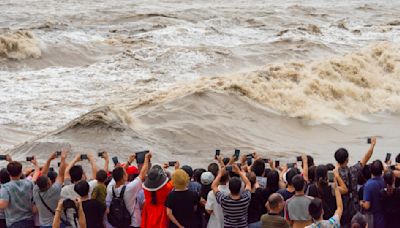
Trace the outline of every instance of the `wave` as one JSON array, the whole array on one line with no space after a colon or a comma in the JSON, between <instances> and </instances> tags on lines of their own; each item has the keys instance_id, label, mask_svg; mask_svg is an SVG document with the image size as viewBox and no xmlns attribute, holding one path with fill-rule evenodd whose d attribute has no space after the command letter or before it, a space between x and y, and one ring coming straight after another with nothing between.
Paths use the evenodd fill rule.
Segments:
<instances>
[{"instance_id":1,"label":"wave","mask_svg":"<svg viewBox=\"0 0 400 228\"><path fill-rule=\"evenodd\" d=\"M40 58L42 53L38 42L34 36L31 31L22 30L8 33L0 36L0 57L4 57L8 59L17 60L21 60L29 58Z\"/></svg>"},{"instance_id":2,"label":"wave","mask_svg":"<svg viewBox=\"0 0 400 228\"><path fill-rule=\"evenodd\" d=\"M222 93L233 92L249 98L282 115L306 120L312 123L333 123L346 124L349 119L368 120L368 115L376 113L400 113L400 45L384 42L375 44L357 52L324 60L308 62L295 62L267 65L264 69L244 74L215 77L204 77L193 83L178 86L170 90L155 94L149 94L130 105L127 109L134 109L140 106L158 103L179 98L188 94L210 90Z\"/></svg>"}]
</instances>

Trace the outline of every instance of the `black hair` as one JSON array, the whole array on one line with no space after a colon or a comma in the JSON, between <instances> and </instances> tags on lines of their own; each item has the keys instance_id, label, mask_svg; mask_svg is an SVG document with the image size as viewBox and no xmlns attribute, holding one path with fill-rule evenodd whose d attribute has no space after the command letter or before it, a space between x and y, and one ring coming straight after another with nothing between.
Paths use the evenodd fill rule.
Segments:
<instances>
[{"instance_id":1,"label":"black hair","mask_svg":"<svg viewBox=\"0 0 400 228\"><path fill-rule=\"evenodd\" d=\"M358 176L358 184L360 185L364 185L367 181L368 180L371 178L371 166L372 165L368 164L364 166Z\"/></svg>"},{"instance_id":2,"label":"black hair","mask_svg":"<svg viewBox=\"0 0 400 228\"><path fill-rule=\"evenodd\" d=\"M318 198L314 198L310 203L308 209L310 215L314 220L318 220L321 217L323 210L322 200Z\"/></svg>"},{"instance_id":3,"label":"black hair","mask_svg":"<svg viewBox=\"0 0 400 228\"><path fill-rule=\"evenodd\" d=\"M230 159L230 158L225 157L224 159L223 157L223 161L224 165L227 165L229 163Z\"/></svg>"},{"instance_id":4,"label":"black hair","mask_svg":"<svg viewBox=\"0 0 400 228\"><path fill-rule=\"evenodd\" d=\"M326 164L326 166L328 170L329 171L333 171L335 169L335 165L331 164L333 163L330 163Z\"/></svg>"},{"instance_id":5,"label":"black hair","mask_svg":"<svg viewBox=\"0 0 400 228\"><path fill-rule=\"evenodd\" d=\"M351 221L351 228L366 228L367 224L367 220L365 216L358 212L358 213L354 215Z\"/></svg>"},{"instance_id":6,"label":"black hair","mask_svg":"<svg viewBox=\"0 0 400 228\"><path fill-rule=\"evenodd\" d=\"M10 161L12 162L8 163L7 168L8 174L9 172L10 177L19 177L17 176L21 175L22 171L22 164L20 162L14 161Z\"/></svg>"},{"instance_id":7,"label":"black hair","mask_svg":"<svg viewBox=\"0 0 400 228\"><path fill-rule=\"evenodd\" d=\"M57 172L53 171L49 171L47 175L48 179L49 178L52 183L54 183L55 182L58 175Z\"/></svg>"},{"instance_id":8,"label":"black hair","mask_svg":"<svg viewBox=\"0 0 400 228\"><path fill-rule=\"evenodd\" d=\"M255 173L253 172L248 172L246 175L246 176L250 182L251 183L251 187L253 188L256 182L257 182Z\"/></svg>"},{"instance_id":9,"label":"black hair","mask_svg":"<svg viewBox=\"0 0 400 228\"><path fill-rule=\"evenodd\" d=\"M272 170L268 173L267 177L267 181L265 189L271 192L275 192L279 190L279 181L280 179L278 171L274 170Z\"/></svg>"},{"instance_id":10,"label":"black hair","mask_svg":"<svg viewBox=\"0 0 400 228\"><path fill-rule=\"evenodd\" d=\"M314 162L314 160L312 156L311 155L307 155L307 159L308 167L311 167L315 165Z\"/></svg>"},{"instance_id":11,"label":"black hair","mask_svg":"<svg viewBox=\"0 0 400 228\"><path fill-rule=\"evenodd\" d=\"M69 171L69 172L71 178L71 182L74 183L81 180L83 175L83 171L82 166L78 165L74 165Z\"/></svg>"},{"instance_id":12,"label":"black hair","mask_svg":"<svg viewBox=\"0 0 400 228\"><path fill-rule=\"evenodd\" d=\"M393 185L394 181L394 172L390 169L388 169L384 174L383 179L384 177L385 184L390 186Z\"/></svg>"},{"instance_id":13,"label":"black hair","mask_svg":"<svg viewBox=\"0 0 400 228\"><path fill-rule=\"evenodd\" d=\"M316 168L318 167L314 166L310 166L312 167L309 167L308 173L308 177L311 184L312 183L316 181L315 172L316 174Z\"/></svg>"},{"instance_id":14,"label":"black hair","mask_svg":"<svg viewBox=\"0 0 400 228\"><path fill-rule=\"evenodd\" d=\"M117 182L118 182L122 180L124 176L124 169L121 167L116 167L112 172L112 176L116 183Z\"/></svg>"},{"instance_id":15,"label":"black hair","mask_svg":"<svg viewBox=\"0 0 400 228\"><path fill-rule=\"evenodd\" d=\"M0 183L3 184L8 183L10 181L10 177L8 172L6 168L2 168L0 171Z\"/></svg>"},{"instance_id":16,"label":"black hair","mask_svg":"<svg viewBox=\"0 0 400 228\"><path fill-rule=\"evenodd\" d=\"M237 177L234 177L229 180L229 189L231 193L231 194L235 195L239 194L241 189L242 183L241 179Z\"/></svg>"},{"instance_id":17,"label":"black hair","mask_svg":"<svg viewBox=\"0 0 400 228\"><path fill-rule=\"evenodd\" d=\"M286 181L288 185L292 185L292 180L294 176L300 173L298 169L296 168L291 168L286 174Z\"/></svg>"},{"instance_id":18,"label":"black hair","mask_svg":"<svg viewBox=\"0 0 400 228\"><path fill-rule=\"evenodd\" d=\"M36 183L39 188L40 191L45 191L49 188L48 187L49 178L46 176L43 175L41 176L37 179Z\"/></svg>"},{"instance_id":19,"label":"black hair","mask_svg":"<svg viewBox=\"0 0 400 228\"><path fill-rule=\"evenodd\" d=\"M335 160L340 164L343 164L347 160L349 156L348 151L344 148L339 148L335 153L334 158L335 156Z\"/></svg>"},{"instance_id":20,"label":"black hair","mask_svg":"<svg viewBox=\"0 0 400 228\"><path fill-rule=\"evenodd\" d=\"M90 193L89 192L90 187L86 180L82 180L80 181L74 185L74 191L79 195L82 197L86 196Z\"/></svg>"},{"instance_id":21,"label":"black hair","mask_svg":"<svg viewBox=\"0 0 400 228\"><path fill-rule=\"evenodd\" d=\"M193 177L194 181L199 182L197 183L201 183L201 177L202 173L206 172L206 170L201 168L197 169L196 168L193 172Z\"/></svg>"},{"instance_id":22,"label":"black hair","mask_svg":"<svg viewBox=\"0 0 400 228\"><path fill-rule=\"evenodd\" d=\"M263 175L265 171L265 162L263 160L259 159L257 160L255 160L252 166L252 170L255 174L257 176L263 176Z\"/></svg>"},{"instance_id":23,"label":"black hair","mask_svg":"<svg viewBox=\"0 0 400 228\"><path fill-rule=\"evenodd\" d=\"M381 176L383 171L383 165L381 161L380 160L376 160L372 162L371 167L371 172L373 176Z\"/></svg>"},{"instance_id":24,"label":"black hair","mask_svg":"<svg viewBox=\"0 0 400 228\"><path fill-rule=\"evenodd\" d=\"M190 179L193 177L193 170L191 166L185 165L180 168L185 171L188 175Z\"/></svg>"},{"instance_id":25,"label":"black hair","mask_svg":"<svg viewBox=\"0 0 400 228\"><path fill-rule=\"evenodd\" d=\"M295 175L292 179L293 186L295 189L295 191L303 191L304 189L305 182L303 176L299 174Z\"/></svg>"},{"instance_id":26,"label":"black hair","mask_svg":"<svg viewBox=\"0 0 400 228\"><path fill-rule=\"evenodd\" d=\"M229 174L230 173L226 172L221 176L220 181L220 183L225 184L229 181Z\"/></svg>"},{"instance_id":27,"label":"black hair","mask_svg":"<svg viewBox=\"0 0 400 228\"><path fill-rule=\"evenodd\" d=\"M396 163L400 163L400 152L396 157L395 159Z\"/></svg>"},{"instance_id":28,"label":"black hair","mask_svg":"<svg viewBox=\"0 0 400 228\"><path fill-rule=\"evenodd\" d=\"M108 185L111 181L113 178L111 174L110 176L108 176L104 183L107 187Z\"/></svg>"},{"instance_id":29,"label":"black hair","mask_svg":"<svg viewBox=\"0 0 400 228\"><path fill-rule=\"evenodd\" d=\"M217 176L219 171L219 167L217 163L210 163L208 166L207 170L213 174L215 178Z\"/></svg>"},{"instance_id":30,"label":"black hair","mask_svg":"<svg viewBox=\"0 0 400 228\"><path fill-rule=\"evenodd\" d=\"M97 171L96 176L96 180L99 182L104 183L106 181L107 177L107 173L106 171L101 169L102 170Z\"/></svg>"}]
</instances>

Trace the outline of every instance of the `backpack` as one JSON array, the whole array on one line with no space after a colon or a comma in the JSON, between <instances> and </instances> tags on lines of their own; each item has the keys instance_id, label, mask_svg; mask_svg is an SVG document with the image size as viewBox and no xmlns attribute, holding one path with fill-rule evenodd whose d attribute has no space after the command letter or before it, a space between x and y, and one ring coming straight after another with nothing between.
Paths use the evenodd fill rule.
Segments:
<instances>
[{"instance_id":1,"label":"backpack","mask_svg":"<svg viewBox=\"0 0 400 228\"><path fill-rule=\"evenodd\" d=\"M112 192L113 196L109 209L109 213L107 216L108 221L111 225L115 227L122 228L129 227L131 223L131 216L128 210L127 209L123 198L126 187L124 185L120 193L119 197L116 197L114 189L114 187L112 188Z\"/></svg>"},{"instance_id":2,"label":"backpack","mask_svg":"<svg viewBox=\"0 0 400 228\"><path fill-rule=\"evenodd\" d=\"M351 169L347 168L346 169L344 173L340 173L340 175L342 179L346 185L348 189L348 193L342 196L343 209L343 213L341 219L341 225L345 225L350 224L352 217L356 214L356 210L353 199L353 185L350 170Z\"/></svg>"}]
</instances>

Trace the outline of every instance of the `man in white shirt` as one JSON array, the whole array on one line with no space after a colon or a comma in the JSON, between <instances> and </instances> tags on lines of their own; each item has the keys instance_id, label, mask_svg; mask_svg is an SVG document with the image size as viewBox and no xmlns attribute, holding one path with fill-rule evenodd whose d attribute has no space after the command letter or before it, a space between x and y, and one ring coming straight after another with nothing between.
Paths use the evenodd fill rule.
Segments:
<instances>
[{"instance_id":1,"label":"man in white shirt","mask_svg":"<svg viewBox=\"0 0 400 228\"><path fill-rule=\"evenodd\" d=\"M210 218L208 223L207 228L223 228L224 226L224 217L222 209L222 207L217 203L215 195L213 191L210 191L208 194L207 201L205 207L206 210L209 215L210 213ZM220 191L225 195L229 195L230 193L228 185L229 177L229 173L225 172L223 176L221 177L219 186L218 187L219 191Z\"/></svg>"}]
</instances>

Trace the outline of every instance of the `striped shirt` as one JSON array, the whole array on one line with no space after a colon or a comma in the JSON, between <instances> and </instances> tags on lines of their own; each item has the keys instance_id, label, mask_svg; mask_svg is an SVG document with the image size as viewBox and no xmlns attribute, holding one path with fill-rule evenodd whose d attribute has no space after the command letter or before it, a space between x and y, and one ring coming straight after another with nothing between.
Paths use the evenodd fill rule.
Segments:
<instances>
[{"instance_id":1,"label":"striped shirt","mask_svg":"<svg viewBox=\"0 0 400 228\"><path fill-rule=\"evenodd\" d=\"M241 194L240 199L235 200L231 198L230 195L225 195L219 191L215 194L217 202L220 204L223 210L224 218L224 227L245 228L248 226L247 221L247 217L248 207L250 203L251 197L251 191L246 190Z\"/></svg>"}]
</instances>

